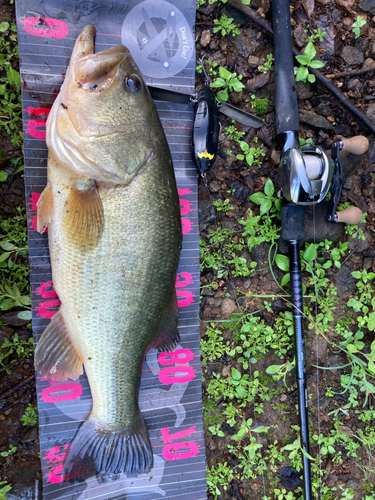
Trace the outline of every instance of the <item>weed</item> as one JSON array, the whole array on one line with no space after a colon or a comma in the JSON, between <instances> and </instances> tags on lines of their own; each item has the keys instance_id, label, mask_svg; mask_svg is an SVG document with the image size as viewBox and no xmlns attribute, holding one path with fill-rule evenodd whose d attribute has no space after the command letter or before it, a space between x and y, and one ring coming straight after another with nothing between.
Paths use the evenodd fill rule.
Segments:
<instances>
[{"instance_id":1,"label":"weed","mask_svg":"<svg viewBox=\"0 0 375 500\"><path fill-rule=\"evenodd\" d=\"M203 363L207 363L207 361L214 361L223 357L229 347L229 341L225 341L223 337L223 333L216 326L215 328L215 323L211 323L207 328L206 333L207 341L206 339L202 339L200 344L201 348L201 352L202 358Z\"/></svg>"},{"instance_id":2,"label":"weed","mask_svg":"<svg viewBox=\"0 0 375 500\"><path fill-rule=\"evenodd\" d=\"M213 202L214 207L215 206L217 211L222 211L226 212L234 209L234 208L231 204L230 206L230 201L231 200L227 199L223 202L221 199L217 199L219 200Z\"/></svg>"},{"instance_id":3,"label":"weed","mask_svg":"<svg viewBox=\"0 0 375 500\"><path fill-rule=\"evenodd\" d=\"M24 426L29 425L33 426L36 425L38 418L38 411L37 406L33 406L29 403L27 407L26 407L25 411L20 420L21 420Z\"/></svg>"},{"instance_id":4,"label":"weed","mask_svg":"<svg viewBox=\"0 0 375 500\"><path fill-rule=\"evenodd\" d=\"M325 31L321 31L321 30L319 27L318 29L314 29L312 33L307 39L307 43L315 43L316 41L321 42L322 42L326 33Z\"/></svg>"},{"instance_id":5,"label":"weed","mask_svg":"<svg viewBox=\"0 0 375 500\"><path fill-rule=\"evenodd\" d=\"M245 132L242 132L236 129L236 128L233 124L229 126L224 128L224 131L228 139L237 142L239 142L241 138L245 135Z\"/></svg>"},{"instance_id":6,"label":"weed","mask_svg":"<svg viewBox=\"0 0 375 500\"><path fill-rule=\"evenodd\" d=\"M263 149L259 148L250 147L246 142L242 141L238 141L241 149L242 150L244 154L238 154L236 157L237 159L242 160L246 159L247 165L251 166L254 164L260 166L262 165L262 159L265 155L262 150Z\"/></svg>"},{"instance_id":7,"label":"weed","mask_svg":"<svg viewBox=\"0 0 375 500\"><path fill-rule=\"evenodd\" d=\"M211 85L211 88L224 88L218 92L216 96L219 102L224 102L228 101L229 96L229 92L235 91L236 92L240 92L246 87L241 83L242 75L237 76L237 74L229 72L226 68L219 66L219 73L220 77L215 80Z\"/></svg>"},{"instance_id":8,"label":"weed","mask_svg":"<svg viewBox=\"0 0 375 500\"><path fill-rule=\"evenodd\" d=\"M361 16L357 16L357 20L352 24L352 30L355 35L355 39L358 39L360 35L360 31L363 26L367 24L366 20L362 19L362 17Z\"/></svg>"},{"instance_id":9,"label":"weed","mask_svg":"<svg viewBox=\"0 0 375 500\"><path fill-rule=\"evenodd\" d=\"M12 486L6 481L0 481L0 500L6 500L6 493L10 491L12 488Z\"/></svg>"},{"instance_id":10,"label":"weed","mask_svg":"<svg viewBox=\"0 0 375 500\"><path fill-rule=\"evenodd\" d=\"M259 192L254 194L250 196L250 200L260 206L260 214L263 215L269 212L279 212L281 207L281 197L274 197L275 189L273 183L269 178L265 184L264 193Z\"/></svg>"},{"instance_id":11,"label":"weed","mask_svg":"<svg viewBox=\"0 0 375 500\"><path fill-rule=\"evenodd\" d=\"M235 475L231 467L228 466L227 462L223 463L217 463L210 468L207 468L207 483L208 491L214 496L214 500L216 500L221 493L219 486L220 486L226 491L228 485Z\"/></svg>"},{"instance_id":12,"label":"weed","mask_svg":"<svg viewBox=\"0 0 375 500\"><path fill-rule=\"evenodd\" d=\"M5 129L8 134L11 135L11 142L15 145L21 145L23 138L22 129L21 104L21 95L20 91L21 85L21 81L19 73L12 66L12 62L18 59L17 30L16 25L5 22L0 23L0 70L6 74L0 77L0 129Z\"/></svg>"},{"instance_id":13,"label":"weed","mask_svg":"<svg viewBox=\"0 0 375 500\"><path fill-rule=\"evenodd\" d=\"M236 24L233 23L233 18L229 18L224 14L223 13L220 19L220 20L215 19L213 23L217 26L213 28L213 33L221 32L221 36L232 35L234 36L240 34L240 32L236 25Z\"/></svg>"},{"instance_id":14,"label":"weed","mask_svg":"<svg viewBox=\"0 0 375 500\"><path fill-rule=\"evenodd\" d=\"M10 456L17 452L17 447L11 444L8 450L0 453L0 456L5 457L6 457Z\"/></svg>"},{"instance_id":15,"label":"weed","mask_svg":"<svg viewBox=\"0 0 375 500\"><path fill-rule=\"evenodd\" d=\"M269 72L272 68L273 62L274 62L274 58L272 54L268 54L267 57L267 61L262 65L258 66L258 71L259 71L265 74Z\"/></svg>"},{"instance_id":16,"label":"weed","mask_svg":"<svg viewBox=\"0 0 375 500\"><path fill-rule=\"evenodd\" d=\"M299 68L294 67L296 78L296 82L301 81L305 83L308 81L311 83L315 83L315 75L309 73L308 68L310 67L316 69L322 68L325 64L321 61L312 59L316 56L316 50L312 42L309 42L306 47L304 51L304 55L296 56L297 61L301 64Z\"/></svg>"},{"instance_id":17,"label":"weed","mask_svg":"<svg viewBox=\"0 0 375 500\"><path fill-rule=\"evenodd\" d=\"M33 353L33 339L31 338L27 341L19 340L18 334L16 332L11 340L5 338L3 343L0 347L0 370L1 372L1 367L7 371L7 373L11 373L9 366L14 364L25 358L31 357ZM4 365L4 360L10 357L10 362Z\"/></svg>"}]
</instances>

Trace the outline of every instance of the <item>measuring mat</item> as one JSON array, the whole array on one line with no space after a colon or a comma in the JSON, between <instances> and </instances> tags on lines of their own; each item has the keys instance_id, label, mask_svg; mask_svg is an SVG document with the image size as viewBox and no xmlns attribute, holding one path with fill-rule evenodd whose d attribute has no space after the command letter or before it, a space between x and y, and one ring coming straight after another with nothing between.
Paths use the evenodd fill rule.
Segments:
<instances>
[{"instance_id":1,"label":"measuring mat","mask_svg":"<svg viewBox=\"0 0 375 500\"><path fill-rule=\"evenodd\" d=\"M37 376L37 387L43 479L43 500L97 500L155 500L161 498L173 500L206 500L206 472L201 393L201 373L199 353L199 265L197 197L197 176L190 152L194 109L186 105L157 101L156 105L165 131L172 155L180 200L183 235L183 247L176 281L179 315L180 343L173 352L160 354L155 350L148 351L143 368L139 399L140 407L149 432L154 454L154 468L147 474L134 475L120 474L103 480L95 477L75 485L63 480L62 473L65 454L78 428L91 410L92 402L89 385L85 373L76 381L53 382ZM63 81L75 41L85 25L92 24L97 28L96 53L120 43L128 47L144 76L146 83L188 94L194 93L195 71L195 57L193 28L196 7L195 0L167 2L162 0L135 2L116 2L88 0L18 0L16 6L21 67L24 132L25 176L28 219L34 341L38 340L61 304L53 288L48 246L48 235L36 233L36 204L47 182L46 119Z\"/></svg>"}]
</instances>

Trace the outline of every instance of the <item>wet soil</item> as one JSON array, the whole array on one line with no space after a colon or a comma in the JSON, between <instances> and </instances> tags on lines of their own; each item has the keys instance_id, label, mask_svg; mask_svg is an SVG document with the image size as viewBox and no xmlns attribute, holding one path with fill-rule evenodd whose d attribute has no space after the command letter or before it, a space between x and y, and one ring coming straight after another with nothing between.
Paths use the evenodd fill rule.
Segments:
<instances>
[{"instance_id":1,"label":"wet soil","mask_svg":"<svg viewBox=\"0 0 375 500\"><path fill-rule=\"evenodd\" d=\"M229 102L254 114L250 92L258 98L269 98L270 106L268 112L261 116L265 124L259 131L235 125L245 133L243 140L255 147L261 147L264 154L261 166L250 167L235 158L241 149L222 132L220 139L220 151L214 167L207 177L207 187L200 178L199 195L200 234L206 242L210 231L225 228L238 233L244 229L238 221L247 214L249 208L259 215L259 207L248 199L252 194L262 191L269 177L278 191L275 128L273 71L263 78L257 68L273 50L271 36L263 32L244 15L227 4L202 5L197 12L196 38L197 59L208 53L219 65L243 76L246 91L230 94ZM369 153L357 158L348 158L345 165L350 177L343 191L342 201L349 201L368 213L367 222L361 225L366 237L365 241L350 238L341 229L334 235L331 227L326 224L323 217L316 220L315 238L348 241L352 253L341 269L328 269L328 276L338 289L339 302L335 314L338 319L341 308L354 293L355 283L350 272L358 270L375 271L375 197L374 193L375 153L374 138L364 126L333 97L322 84L299 84L298 89L301 118L301 137L328 148L338 135L349 137L363 133L370 141ZM322 0L311 9L312 2L293 2L293 33L295 45L300 49L306 46L306 34L319 27L327 31L328 37L321 43L317 57L325 61L324 74L354 70L375 65L375 5L373 1L345 2ZM35 480L40 478L39 444L36 426L22 426L20 419L28 403L36 405L32 358L11 365L11 371L0 369L0 451L7 451L12 444L18 450L7 457L0 457L0 479L12 483L17 499L31 498ZM234 277L231 265L226 276L219 276L217 271L206 269L202 271L201 329L202 339L206 339L207 322L230 318L233 313L261 310L259 314L267 325L273 325L278 314L286 309L285 302L277 297L268 299L270 306L265 308L263 299L255 297L244 298L246 293L275 296L279 291L268 265L269 245L263 243L250 253L244 250L243 256L248 264L257 262L257 271L246 277ZM327 381L341 393L340 371L320 373L317 380L314 365L318 356L319 362L335 367L346 362L341 354L331 352L324 340L315 341L311 332L306 331L307 375L312 402L316 407L317 385L321 396L320 417L312 411L312 432L316 433L319 419L320 432L327 436L332 427L329 413L348 401L348 394L324 399ZM299 424L295 408L297 397L295 388L283 389L283 384L269 378L269 389L275 389L275 396L264 404L264 411L260 416L255 414L253 406L246 408L246 418L253 417L258 425L279 425L263 440L286 442L293 426ZM12 158L23 155L21 149L12 145L6 133L0 130L0 168L10 173L7 182L0 184L0 218L4 219L17 214L16 208L25 206L22 174L12 175ZM372 73L358 77L354 75L334 80L334 84L375 123L375 83ZM342 464L333 463L330 455L323 457L326 474L324 480L330 488L337 485L353 488L356 500L365 496L363 472L345 452ZM229 453L227 446L237 429L223 424L224 437L214 436L207 431L206 444L208 466L227 462L236 471L237 457ZM226 491L218 498L247 500L263 496L263 478L240 480L234 475ZM207 386L214 373L228 378L232 368L241 369L233 357L224 356L213 362L204 363L204 378L203 397L206 402L213 398L207 394ZM30 329L8 318L0 317L0 342L15 335L26 340L32 335ZM241 35L224 37L213 31L214 23L223 13L232 18L239 28ZM363 427L353 410L342 416L342 424L349 433ZM14 6L0 0L0 22L15 20ZM253 0L251 6L271 21L270 0ZM257 362L256 369L263 373L269 365L281 363L276 355L271 352ZM356 41L351 29L356 13L366 17L367 23ZM214 210L212 202L228 199L233 208L226 212ZM222 129L231 124L230 120L221 115ZM287 485L287 491L294 490L296 485L291 479ZM203 83L203 77L197 75L197 91ZM275 268L276 278L280 281L284 274ZM293 374L289 374L288 385L294 385ZM365 340L368 347L373 339L370 334ZM213 401L218 408L223 400L219 398ZM275 409L284 404L283 414ZM370 395L368 407L375 404ZM375 483L374 473L367 481ZM230 339L231 333L225 330L226 338ZM313 446L314 457L318 449ZM215 288L208 287L214 282Z\"/></svg>"}]
</instances>

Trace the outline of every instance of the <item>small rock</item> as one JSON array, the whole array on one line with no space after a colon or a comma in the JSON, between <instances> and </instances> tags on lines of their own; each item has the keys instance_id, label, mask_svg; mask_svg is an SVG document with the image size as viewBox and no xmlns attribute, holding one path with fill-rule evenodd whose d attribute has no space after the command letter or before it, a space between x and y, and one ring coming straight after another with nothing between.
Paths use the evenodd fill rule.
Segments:
<instances>
[{"instance_id":1,"label":"small rock","mask_svg":"<svg viewBox=\"0 0 375 500\"><path fill-rule=\"evenodd\" d=\"M299 23L293 31L293 35L295 40L296 45L301 48L305 46L308 36L308 32L303 28L304 27L300 24Z\"/></svg>"},{"instance_id":2,"label":"small rock","mask_svg":"<svg viewBox=\"0 0 375 500\"><path fill-rule=\"evenodd\" d=\"M331 115L332 115L333 112L331 107L326 104L322 103L321 103L316 107L317 114L327 117Z\"/></svg>"},{"instance_id":3,"label":"small rock","mask_svg":"<svg viewBox=\"0 0 375 500\"><path fill-rule=\"evenodd\" d=\"M38 437L38 431L37 427L32 427L25 432L23 439L24 442L30 442L35 441Z\"/></svg>"},{"instance_id":4,"label":"small rock","mask_svg":"<svg viewBox=\"0 0 375 500\"><path fill-rule=\"evenodd\" d=\"M345 263L334 275L334 281L337 288L337 293L338 297L352 296L356 288L356 282L355 278L351 275L351 270Z\"/></svg>"},{"instance_id":5,"label":"small rock","mask_svg":"<svg viewBox=\"0 0 375 500\"><path fill-rule=\"evenodd\" d=\"M1 315L0 318L4 323L9 324L13 326L19 326L24 325L30 322L29 320L25 320L21 319L17 316L17 312L12 312Z\"/></svg>"},{"instance_id":6,"label":"small rock","mask_svg":"<svg viewBox=\"0 0 375 500\"><path fill-rule=\"evenodd\" d=\"M312 87L310 83L296 82L295 87L296 85L297 97L300 100L304 100L309 99L313 96L313 92Z\"/></svg>"},{"instance_id":7,"label":"small rock","mask_svg":"<svg viewBox=\"0 0 375 500\"><path fill-rule=\"evenodd\" d=\"M6 420L6 416L4 414L0 414L0 420L2 421Z\"/></svg>"},{"instance_id":8,"label":"small rock","mask_svg":"<svg viewBox=\"0 0 375 500\"><path fill-rule=\"evenodd\" d=\"M368 153L367 162L367 163L369 166L375 163L375 142L370 148Z\"/></svg>"},{"instance_id":9,"label":"small rock","mask_svg":"<svg viewBox=\"0 0 375 500\"><path fill-rule=\"evenodd\" d=\"M221 310L223 315L225 319L229 319L232 313L238 312L238 308L236 302L233 300L229 298L225 298L222 302L221 306Z\"/></svg>"},{"instance_id":10,"label":"small rock","mask_svg":"<svg viewBox=\"0 0 375 500\"><path fill-rule=\"evenodd\" d=\"M220 187L219 183L215 180L212 180L209 185L210 191L214 193L219 192L221 188Z\"/></svg>"},{"instance_id":11,"label":"small rock","mask_svg":"<svg viewBox=\"0 0 375 500\"><path fill-rule=\"evenodd\" d=\"M374 59L373 59L369 57L369 58L366 59L363 65L363 67L364 69L371 68L375 66L375 62Z\"/></svg>"},{"instance_id":12,"label":"small rock","mask_svg":"<svg viewBox=\"0 0 375 500\"><path fill-rule=\"evenodd\" d=\"M223 367L222 372L222 376L225 377L229 377L231 374L231 367L226 365L226 366Z\"/></svg>"},{"instance_id":13,"label":"small rock","mask_svg":"<svg viewBox=\"0 0 375 500\"><path fill-rule=\"evenodd\" d=\"M329 131L333 131L334 129L330 122L324 117L316 114L317 113L311 112L306 112L302 113L299 113L299 118L300 122L304 123L312 127Z\"/></svg>"},{"instance_id":14,"label":"small rock","mask_svg":"<svg viewBox=\"0 0 375 500\"><path fill-rule=\"evenodd\" d=\"M359 3L359 5L360 9L366 12L370 12L373 15L375 15L375 0L360 0Z\"/></svg>"},{"instance_id":15,"label":"small rock","mask_svg":"<svg viewBox=\"0 0 375 500\"><path fill-rule=\"evenodd\" d=\"M286 394L282 394L280 397L280 401L283 402L287 400L288 398Z\"/></svg>"},{"instance_id":16,"label":"small rock","mask_svg":"<svg viewBox=\"0 0 375 500\"><path fill-rule=\"evenodd\" d=\"M349 17L345 17L342 21L342 25L345 30L350 31L351 31L353 22L353 19Z\"/></svg>"},{"instance_id":17,"label":"small rock","mask_svg":"<svg viewBox=\"0 0 375 500\"><path fill-rule=\"evenodd\" d=\"M245 57L249 57L249 55L254 55L262 50L263 44L261 40L257 39L258 30L249 28L243 31L239 35L235 36L232 42L235 46L240 56Z\"/></svg>"},{"instance_id":18,"label":"small rock","mask_svg":"<svg viewBox=\"0 0 375 500\"><path fill-rule=\"evenodd\" d=\"M205 47L210 44L211 38L211 34L210 30L204 30L202 33L201 39L200 40L200 44L204 47Z\"/></svg>"},{"instance_id":19,"label":"small rock","mask_svg":"<svg viewBox=\"0 0 375 500\"><path fill-rule=\"evenodd\" d=\"M366 113L367 118L375 124L375 103L370 103L368 107Z\"/></svg>"},{"instance_id":20,"label":"small rock","mask_svg":"<svg viewBox=\"0 0 375 500\"><path fill-rule=\"evenodd\" d=\"M259 57L250 55L248 58L248 62L250 67L253 68L257 68L260 64L260 59Z\"/></svg>"},{"instance_id":21,"label":"small rock","mask_svg":"<svg viewBox=\"0 0 375 500\"><path fill-rule=\"evenodd\" d=\"M328 116L327 119L330 123L334 123L336 121L334 117L332 116Z\"/></svg>"},{"instance_id":22,"label":"small rock","mask_svg":"<svg viewBox=\"0 0 375 500\"><path fill-rule=\"evenodd\" d=\"M347 45L348 46L345 46L341 53L341 56L344 60L346 64L351 65L358 65L363 63L364 61L364 56L362 52L361 52L357 49L351 46Z\"/></svg>"},{"instance_id":23,"label":"small rock","mask_svg":"<svg viewBox=\"0 0 375 500\"><path fill-rule=\"evenodd\" d=\"M16 485L13 485L13 489L6 494L6 499L9 500L33 500L34 498L34 487L30 486L28 487L24 487Z\"/></svg>"}]
</instances>

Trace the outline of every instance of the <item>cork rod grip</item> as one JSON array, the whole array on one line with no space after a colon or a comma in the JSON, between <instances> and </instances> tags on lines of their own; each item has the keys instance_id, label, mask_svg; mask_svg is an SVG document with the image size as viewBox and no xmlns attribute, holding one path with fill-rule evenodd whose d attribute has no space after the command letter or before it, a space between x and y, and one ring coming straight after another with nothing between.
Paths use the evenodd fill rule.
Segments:
<instances>
[{"instance_id":1,"label":"cork rod grip","mask_svg":"<svg viewBox=\"0 0 375 500\"><path fill-rule=\"evenodd\" d=\"M343 149L342 151L346 151L353 154L358 155L364 154L368 150L369 144L369 142L367 138L363 136L359 135L354 137L348 138L344 138L340 137L344 144Z\"/></svg>"},{"instance_id":2,"label":"cork rod grip","mask_svg":"<svg viewBox=\"0 0 375 500\"><path fill-rule=\"evenodd\" d=\"M344 223L353 225L354 224L359 224L362 218L362 212L359 208L355 207L350 207L336 213L337 217L337 221L336 222Z\"/></svg>"}]
</instances>

